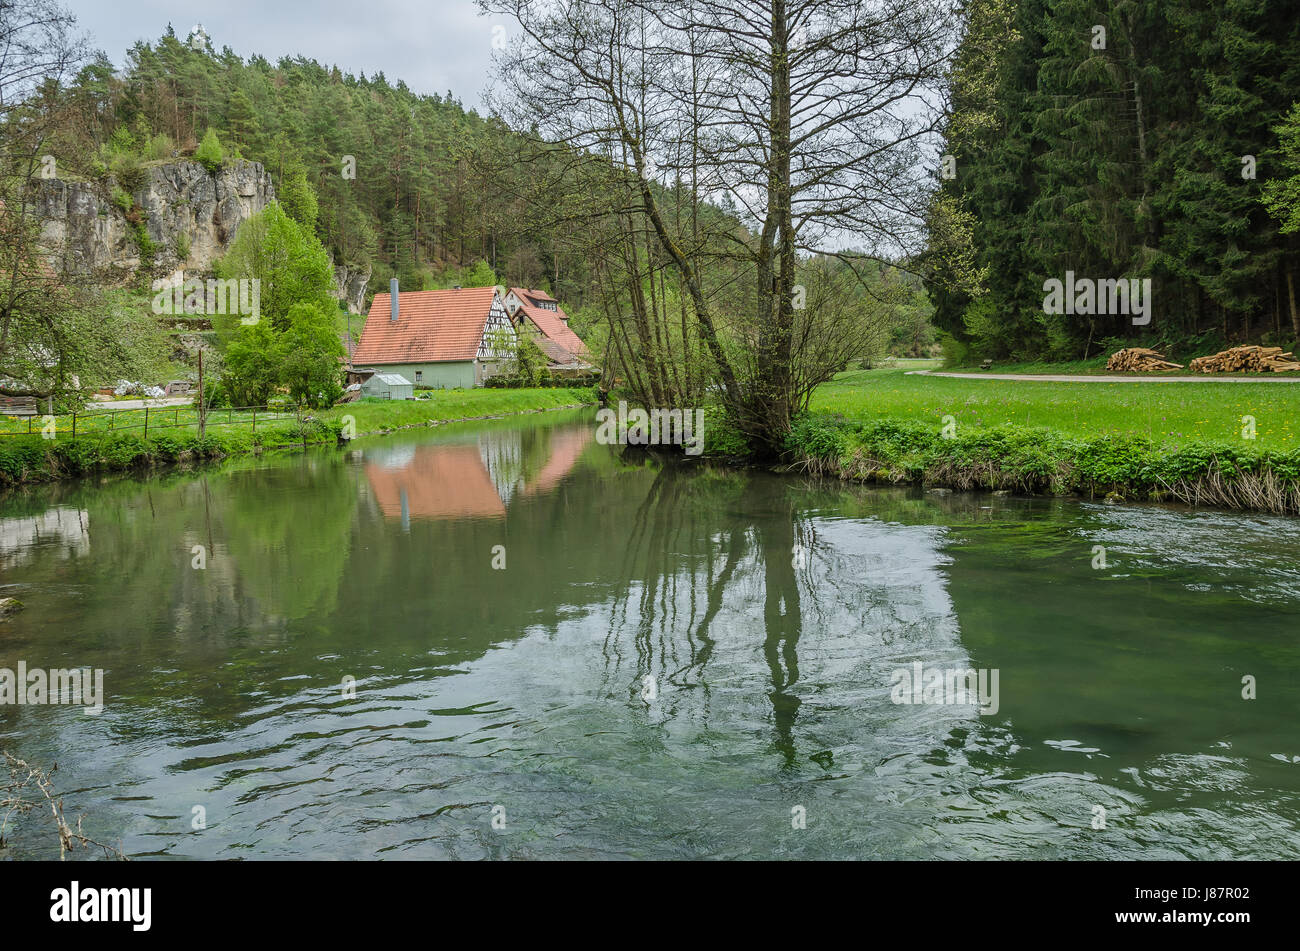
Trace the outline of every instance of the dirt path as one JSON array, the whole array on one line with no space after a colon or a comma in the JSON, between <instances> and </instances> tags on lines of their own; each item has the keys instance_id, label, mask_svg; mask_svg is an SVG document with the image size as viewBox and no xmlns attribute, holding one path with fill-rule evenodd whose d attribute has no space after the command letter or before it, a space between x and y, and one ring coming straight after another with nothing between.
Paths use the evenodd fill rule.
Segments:
<instances>
[{"instance_id":1,"label":"dirt path","mask_svg":"<svg viewBox=\"0 0 1300 951\"><path fill-rule=\"evenodd\" d=\"M1114 383L1138 382L1145 383L1207 382L1228 383L1300 383L1300 376L1285 376L1270 374L1250 378L1217 376L1212 374L1192 376L1136 375L1129 377L1070 375L1061 374L1055 375L939 372L928 370L906 371L906 375L921 375L961 379L1016 381Z\"/></svg>"}]
</instances>

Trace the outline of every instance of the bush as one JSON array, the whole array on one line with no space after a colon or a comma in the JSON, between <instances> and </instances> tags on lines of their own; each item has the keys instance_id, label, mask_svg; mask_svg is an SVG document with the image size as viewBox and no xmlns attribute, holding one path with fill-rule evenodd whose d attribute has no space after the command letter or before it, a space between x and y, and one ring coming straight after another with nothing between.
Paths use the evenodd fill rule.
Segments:
<instances>
[{"instance_id":1,"label":"bush","mask_svg":"<svg viewBox=\"0 0 1300 951\"><path fill-rule=\"evenodd\" d=\"M111 194L111 200L113 204L125 213L130 213L134 207L134 201L131 195L126 191L120 187L113 187Z\"/></svg>"},{"instance_id":2,"label":"bush","mask_svg":"<svg viewBox=\"0 0 1300 951\"><path fill-rule=\"evenodd\" d=\"M969 345L947 333L942 333L938 340L943 356L943 366L947 368L966 367L969 356Z\"/></svg>"},{"instance_id":3,"label":"bush","mask_svg":"<svg viewBox=\"0 0 1300 951\"><path fill-rule=\"evenodd\" d=\"M219 379L215 380L205 380L203 396L209 409L224 408L232 405L229 388ZM195 409L199 407L199 397L196 389L193 405Z\"/></svg>"},{"instance_id":4,"label":"bush","mask_svg":"<svg viewBox=\"0 0 1300 951\"><path fill-rule=\"evenodd\" d=\"M204 166L210 173L214 174L220 170L223 159L223 151L215 131L209 127L195 153L194 159Z\"/></svg>"},{"instance_id":5,"label":"bush","mask_svg":"<svg viewBox=\"0 0 1300 951\"><path fill-rule=\"evenodd\" d=\"M133 193L142 189L148 184L148 173L138 156L128 153L115 153L110 160L109 170L117 181L126 191Z\"/></svg>"},{"instance_id":6,"label":"bush","mask_svg":"<svg viewBox=\"0 0 1300 951\"><path fill-rule=\"evenodd\" d=\"M290 398L302 405L317 409L331 406L342 395L340 359L346 355L335 330L335 322L332 314L313 304L300 303L291 307L287 315L288 326L276 341L274 355L278 365L278 381L289 390Z\"/></svg>"},{"instance_id":7,"label":"bush","mask_svg":"<svg viewBox=\"0 0 1300 951\"><path fill-rule=\"evenodd\" d=\"M145 150L146 156L149 160L157 161L171 158L176 146L171 138L164 133L160 133L150 138Z\"/></svg>"},{"instance_id":8,"label":"bush","mask_svg":"<svg viewBox=\"0 0 1300 951\"><path fill-rule=\"evenodd\" d=\"M849 422L841 415L826 416L805 414L795 420L786 442L786 450L812 458L836 461L847 452L849 442Z\"/></svg>"},{"instance_id":9,"label":"bush","mask_svg":"<svg viewBox=\"0 0 1300 951\"><path fill-rule=\"evenodd\" d=\"M484 388L581 388L594 387L599 384L601 376L599 372L569 376L554 374L549 371L534 381L518 375L508 374L499 374L483 381Z\"/></svg>"}]
</instances>

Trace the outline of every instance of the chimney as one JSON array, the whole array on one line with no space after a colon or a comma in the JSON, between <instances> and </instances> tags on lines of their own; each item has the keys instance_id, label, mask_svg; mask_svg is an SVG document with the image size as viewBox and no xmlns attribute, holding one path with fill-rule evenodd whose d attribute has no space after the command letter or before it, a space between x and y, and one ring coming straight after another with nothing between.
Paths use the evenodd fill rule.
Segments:
<instances>
[{"instance_id":1,"label":"chimney","mask_svg":"<svg viewBox=\"0 0 1300 951\"><path fill-rule=\"evenodd\" d=\"M399 279L395 277L390 280L391 316L392 322L397 322L399 317Z\"/></svg>"}]
</instances>

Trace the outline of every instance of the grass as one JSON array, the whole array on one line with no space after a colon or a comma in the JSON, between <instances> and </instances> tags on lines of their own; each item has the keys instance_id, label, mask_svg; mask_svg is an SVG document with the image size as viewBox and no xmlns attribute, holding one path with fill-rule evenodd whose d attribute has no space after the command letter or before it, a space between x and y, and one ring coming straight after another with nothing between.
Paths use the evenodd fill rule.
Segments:
<instances>
[{"instance_id":1,"label":"grass","mask_svg":"<svg viewBox=\"0 0 1300 951\"><path fill-rule=\"evenodd\" d=\"M558 408L596 402L594 389L554 387L530 389L486 389L433 391L429 399L410 401L365 400L330 409L318 415L325 419L339 420L347 414L355 417L358 434L406 426L460 419L469 419Z\"/></svg>"},{"instance_id":2,"label":"grass","mask_svg":"<svg viewBox=\"0 0 1300 951\"><path fill-rule=\"evenodd\" d=\"M76 414L76 436L115 432L137 431L143 435L147 412L143 409L114 410L97 406L91 410ZM256 412L213 409L208 412L208 427L233 425L246 427L251 434L255 416L257 430L296 419L292 410L260 410ZM166 429L198 429L198 412L190 406L149 407L147 419L150 433ZM0 416L0 434L40 434L45 426L45 413L32 417ZM73 436L72 415L60 414L54 420L56 436Z\"/></svg>"},{"instance_id":3,"label":"grass","mask_svg":"<svg viewBox=\"0 0 1300 951\"><path fill-rule=\"evenodd\" d=\"M1054 363L1038 361L1024 362L997 362L987 371L974 366L943 368L943 372L950 372L976 375L989 374L1057 375L1106 376L1117 379L1149 379L1164 376L1197 376L1188 367L1191 358L1178 359L1171 356L1166 357L1172 362L1184 364L1183 369L1140 374L1127 371L1111 371L1105 368L1110 355L1104 354L1089 359ZM1214 378L1271 379L1300 378L1300 373L1263 374L1243 372L1213 374Z\"/></svg>"},{"instance_id":4,"label":"grass","mask_svg":"<svg viewBox=\"0 0 1300 951\"><path fill-rule=\"evenodd\" d=\"M953 372L977 374L990 372L997 373L1076 375L1096 375L1109 373L1105 368L1108 357L1103 355L1089 359L1054 363L1037 361L1027 362L997 362L987 371L980 370L978 366L943 368L945 372Z\"/></svg>"},{"instance_id":5,"label":"grass","mask_svg":"<svg viewBox=\"0 0 1300 951\"><path fill-rule=\"evenodd\" d=\"M811 407L813 413L838 413L850 418L886 418L921 423L939 430L944 416L954 417L958 431L1009 425L1047 428L1066 435L1093 438L1107 436L1142 436L1162 445L1177 446L1198 442L1225 442L1261 449L1292 450L1300 447L1300 387L1265 383L1256 384L1176 383L1161 385L1133 382L992 381L906 375L901 369L844 372L815 392ZM1244 416L1255 417L1255 440L1242 439Z\"/></svg>"},{"instance_id":6,"label":"grass","mask_svg":"<svg viewBox=\"0 0 1300 951\"><path fill-rule=\"evenodd\" d=\"M1127 382L986 381L906 375L898 369L844 373L815 393L810 413L798 419L786 446L796 467L853 481L1008 490L1032 494L1106 496L1107 500L1168 500L1282 514L1300 514L1300 447L1293 419L1300 392L1287 385L1196 383L1157 385ZM1243 438L1242 416L1255 417L1255 439Z\"/></svg>"}]
</instances>

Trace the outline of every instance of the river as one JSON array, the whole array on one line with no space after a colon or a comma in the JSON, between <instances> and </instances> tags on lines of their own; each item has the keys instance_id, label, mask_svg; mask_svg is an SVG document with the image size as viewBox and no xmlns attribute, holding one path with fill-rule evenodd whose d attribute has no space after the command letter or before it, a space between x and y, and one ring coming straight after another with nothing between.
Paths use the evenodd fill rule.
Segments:
<instances>
[{"instance_id":1,"label":"river","mask_svg":"<svg viewBox=\"0 0 1300 951\"><path fill-rule=\"evenodd\" d=\"M0 668L100 668L106 697L99 716L74 705L0 705L0 748L57 769L56 786L89 834L142 858L1282 858L1300 850L1300 521L1215 512L863 487L705 464L666 463L597 443L590 410L441 427L355 442L348 448L238 460L216 468L34 488L0 499L0 595L20 598L27 608L0 626ZM897 703L899 675L922 668L997 672L997 703ZM36 814L10 819L6 858L58 855L50 824Z\"/></svg>"}]
</instances>

